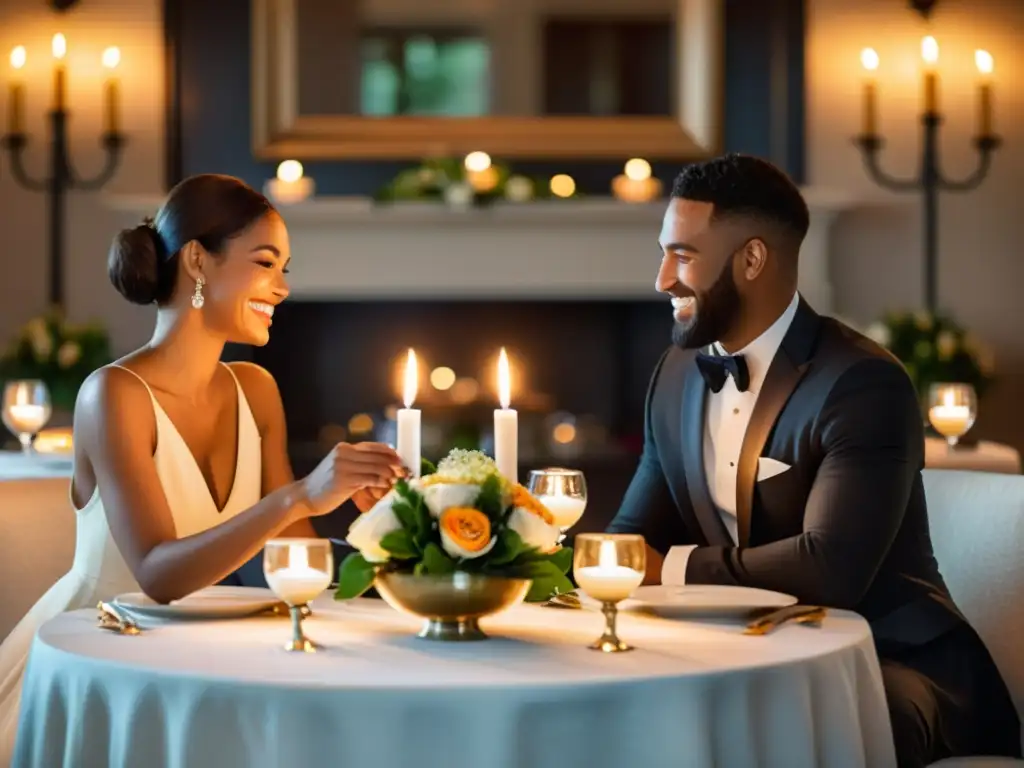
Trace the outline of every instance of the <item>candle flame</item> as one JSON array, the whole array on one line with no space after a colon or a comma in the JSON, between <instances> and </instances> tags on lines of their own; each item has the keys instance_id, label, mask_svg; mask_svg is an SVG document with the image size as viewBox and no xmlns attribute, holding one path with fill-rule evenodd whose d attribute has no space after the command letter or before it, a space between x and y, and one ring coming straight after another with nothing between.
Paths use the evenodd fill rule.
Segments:
<instances>
[{"instance_id":1,"label":"candle flame","mask_svg":"<svg viewBox=\"0 0 1024 768\"><path fill-rule=\"evenodd\" d=\"M120 62L121 56L119 48L114 46L104 49L102 56L102 63L104 67L111 70L116 68Z\"/></svg>"},{"instance_id":2,"label":"candle flame","mask_svg":"<svg viewBox=\"0 0 1024 768\"><path fill-rule=\"evenodd\" d=\"M26 50L24 46L19 45L12 49L10 56L10 62L12 67L17 70L22 68L26 65L27 55Z\"/></svg>"},{"instance_id":3,"label":"candle flame","mask_svg":"<svg viewBox=\"0 0 1024 768\"><path fill-rule=\"evenodd\" d=\"M991 75L994 69L994 58L988 51L982 50L977 50L975 53L975 61L978 72L984 75Z\"/></svg>"},{"instance_id":4,"label":"candle flame","mask_svg":"<svg viewBox=\"0 0 1024 768\"><path fill-rule=\"evenodd\" d=\"M304 545L298 544L289 544L288 549L288 568L296 570L304 570L309 568L308 555L307 549Z\"/></svg>"},{"instance_id":5,"label":"candle flame","mask_svg":"<svg viewBox=\"0 0 1024 768\"><path fill-rule=\"evenodd\" d=\"M880 62L879 54L873 48L865 48L861 53L861 63L865 70L873 72L878 69Z\"/></svg>"},{"instance_id":6,"label":"candle flame","mask_svg":"<svg viewBox=\"0 0 1024 768\"><path fill-rule=\"evenodd\" d=\"M285 160L278 165L277 172L277 178L281 181L287 183L293 183L298 181L304 176L304 169L301 163L296 160Z\"/></svg>"},{"instance_id":7,"label":"candle flame","mask_svg":"<svg viewBox=\"0 0 1024 768\"><path fill-rule=\"evenodd\" d=\"M52 54L54 58L60 60L65 57L67 50L67 42L65 36L61 33L56 33L52 39Z\"/></svg>"},{"instance_id":8,"label":"candle flame","mask_svg":"<svg viewBox=\"0 0 1024 768\"><path fill-rule=\"evenodd\" d=\"M491 167L492 163L491 157L485 152L481 151L475 151L469 153L464 159L464 166L468 171L475 172L481 172L485 171Z\"/></svg>"},{"instance_id":9,"label":"candle flame","mask_svg":"<svg viewBox=\"0 0 1024 768\"><path fill-rule=\"evenodd\" d=\"M943 397L943 402L944 406L949 407L955 406L955 394L953 390L949 389L944 392Z\"/></svg>"},{"instance_id":10,"label":"candle flame","mask_svg":"<svg viewBox=\"0 0 1024 768\"><path fill-rule=\"evenodd\" d=\"M929 65L933 65L937 63L939 56L939 48L935 38L931 36L925 36L922 41L922 59Z\"/></svg>"},{"instance_id":11,"label":"candle flame","mask_svg":"<svg viewBox=\"0 0 1024 768\"><path fill-rule=\"evenodd\" d=\"M616 546L615 541L610 539L601 541L598 561L598 566L602 569L612 569L616 568L618 564Z\"/></svg>"},{"instance_id":12,"label":"candle flame","mask_svg":"<svg viewBox=\"0 0 1024 768\"><path fill-rule=\"evenodd\" d=\"M506 349L502 347L500 353L498 363L498 389L499 401L503 409L509 409L511 400L511 378L509 361Z\"/></svg>"},{"instance_id":13,"label":"candle flame","mask_svg":"<svg viewBox=\"0 0 1024 768\"><path fill-rule=\"evenodd\" d=\"M647 161L641 158L635 158L628 160L624 167L624 173L629 180L638 181L643 181L651 177L651 166Z\"/></svg>"},{"instance_id":14,"label":"candle flame","mask_svg":"<svg viewBox=\"0 0 1024 768\"><path fill-rule=\"evenodd\" d=\"M409 348L408 352L404 378L403 399L406 408L411 408L416 398L418 386L418 369L416 356L413 349Z\"/></svg>"}]
</instances>

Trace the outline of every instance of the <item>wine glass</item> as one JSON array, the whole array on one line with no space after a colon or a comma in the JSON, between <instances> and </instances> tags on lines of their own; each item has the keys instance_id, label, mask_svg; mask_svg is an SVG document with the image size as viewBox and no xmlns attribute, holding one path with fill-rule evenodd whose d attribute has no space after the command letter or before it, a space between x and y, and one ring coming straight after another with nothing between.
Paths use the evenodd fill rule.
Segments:
<instances>
[{"instance_id":1,"label":"wine glass","mask_svg":"<svg viewBox=\"0 0 1024 768\"><path fill-rule=\"evenodd\" d=\"M959 440L974 424L977 414L977 400L974 388L970 384L956 383L933 383L929 390L929 420L935 430L945 437L950 448L955 448Z\"/></svg>"},{"instance_id":2,"label":"wine glass","mask_svg":"<svg viewBox=\"0 0 1024 768\"><path fill-rule=\"evenodd\" d=\"M554 467L530 471L528 489L552 513L555 523L564 533L578 522L586 508L587 496L586 482L583 473L577 470Z\"/></svg>"},{"instance_id":3,"label":"wine glass","mask_svg":"<svg viewBox=\"0 0 1024 768\"><path fill-rule=\"evenodd\" d=\"M264 574L270 589L288 605L292 622L292 640L284 646L289 651L314 652L321 647L305 637L302 628L303 608L330 586L333 570L333 551L329 539L282 538L269 540L264 547Z\"/></svg>"},{"instance_id":4,"label":"wine glass","mask_svg":"<svg viewBox=\"0 0 1024 768\"><path fill-rule=\"evenodd\" d=\"M631 595L642 582L646 571L646 544L643 536L638 534L579 534L575 537L574 576L581 590L591 597L601 602L606 622L604 634L588 647L607 653L627 651L633 649L618 637L616 632L617 604Z\"/></svg>"},{"instance_id":5,"label":"wine glass","mask_svg":"<svg viewBox=\"0 0 1024 768\"><path fill-rule=\"evenodd\" d=\"M18 437L24 453L32 453L32 437L41 430L50 419L52 412L49 389L42 380L13 380L5 385L3 397L2 419L5 426Z\"/></svg>"}]
</instances>

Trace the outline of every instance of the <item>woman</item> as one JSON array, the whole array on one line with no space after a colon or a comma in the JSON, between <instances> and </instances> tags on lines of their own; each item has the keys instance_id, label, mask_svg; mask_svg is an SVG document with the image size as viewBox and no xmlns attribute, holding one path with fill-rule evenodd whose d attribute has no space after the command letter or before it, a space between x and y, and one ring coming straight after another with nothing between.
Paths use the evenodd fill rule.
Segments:
<instances>
[{"instance_id":1,"label":"woman","mask_svg":"<svg viewBox=\"0 0 1024 768\"><path fill-rule=\"evenodd\" d=\"M43 596L0 647L0 764L5 765L13 748L22 673L38 625L66 610L95 606L98 600L141 589L154 600L168 603L221 580L258 553L270 537L316 535L308 518L326 514L351 497L364 511L405 472L396 453L385 444L338 444L310 475L295 482L286 452L285 417L276 383L264 369L250 363L220 363L225 342L267 344L275 307L288 296L286 270L291 257L285 224L265 197L231 176L203 175L188 178L173 189L154 221L121 232L112 244L108 265L110 280L126 300L158 307L155 331L149 344L91 375L79 393L74 422L75 467L71 489L78 530L73 568Z\"/></svg>"}]
</instances>

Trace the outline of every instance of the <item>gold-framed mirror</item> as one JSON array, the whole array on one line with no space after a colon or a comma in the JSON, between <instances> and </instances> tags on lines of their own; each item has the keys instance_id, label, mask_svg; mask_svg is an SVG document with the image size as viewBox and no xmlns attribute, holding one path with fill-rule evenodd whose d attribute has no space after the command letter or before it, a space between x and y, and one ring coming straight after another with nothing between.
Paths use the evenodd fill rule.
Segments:
<instances>
[{"instance_id":1,"label":"gold-framed mirror","mask_svg":"<svg viewBox=\"0 0 1024 768\"><path fill-rule=\"evenodd\" d=\"M457 155L480 149L503 158L562 159L642 157L691 160L717 153L722 143L723 0L383 0L252 0L252 132L254 156L268 160L399 159Z\"/></svg>"}]
</instances>

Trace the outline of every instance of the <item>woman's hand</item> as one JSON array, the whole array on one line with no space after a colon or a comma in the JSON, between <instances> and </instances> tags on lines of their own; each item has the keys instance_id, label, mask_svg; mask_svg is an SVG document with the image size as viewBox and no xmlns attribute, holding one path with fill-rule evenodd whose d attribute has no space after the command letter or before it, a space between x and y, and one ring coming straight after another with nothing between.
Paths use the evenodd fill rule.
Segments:
<instances>
[{"instance_id":1,"label":"woman's hand","mask_svg":"<svg viewBox=\"0 0 1024 768\"><path fill-rule=\"evenodd\" d=\"M359 490L352 496L352 500L360 513L366 513L376 505L388 492L390 488L367 487Z\"/></svg>"},{"instance_id":2,"label":"woman's hand","mask_svg":"<svg viewBox=\"0 0 1024 768\"><path fill-rule=\"evenodd\" d=\"M355 444L339 443L302 482L306 500L314 515L327 514L363 490L384 495L392 486L397 479L407 474L396 452L385 444L368 442ZM371 494L360 494L364 503Z\"/></svg>"}]
</instances>

